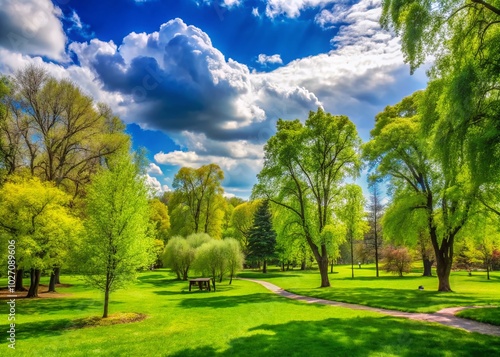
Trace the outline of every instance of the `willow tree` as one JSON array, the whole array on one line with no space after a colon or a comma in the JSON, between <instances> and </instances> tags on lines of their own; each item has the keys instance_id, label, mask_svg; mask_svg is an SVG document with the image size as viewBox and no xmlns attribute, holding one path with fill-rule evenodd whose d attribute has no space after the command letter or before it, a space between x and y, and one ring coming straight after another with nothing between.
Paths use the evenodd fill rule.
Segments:
<instances>
[{"instance_id":1,"label":"willow tree","mask_svg":"<svg viewBox=\"0 0 500 357\"><path fill-rule=\"evenodd\" d=\"M500 112L500 0L452 0L448 1L428 0L401 1L397 0L383 0L383 11L381 21L385 28L395 30L402 38L402 50L413 71L425 62L427 56L433 56L433 65L429 72L428 100L433 107L423 118L426 132L434 131L434 139L432 145L435 151L448 161L464 160L461 165L470 165L469 173L470 179L477 185L497 182L500 171L500 122L497 117ZM498 201L499 195L493 200Z\"/></svg>"},{"instance_id":2,"label":"willow tree","mask_svg":"<svg viewBox=\"0 0 500 357\"><path fill-rule=\"evenodd\" d=\"M328 247L332 230L334 205L346 178L358 174L360 162L358 155L358 149L360 142L355 126L346 116L334 116L319 109L315 112L310 112L309 117L304 124L299 120L288 121L279 119L277 123L277 133L269 139L265 147L265 157L264 166L258 177L259 182L254 186L253 196L267 199L271 202L281 206L295 216L303 233L303 238L311 250L318 265L321 276L321 288L330 286L328 271L329 258Z\"/></svg>"},{"instance_id":3,"label":"willow tree","mask_svg":"<svg viewBox=\"0 0 500 357\"><path fill-rule=\"evenodd\" d=\"M386 213L385 221L389 220L396 221L392 226L397 228L392 230L384 225L385 234L410 234L416 230L403 230L405 222L413 221L412 226L423 225L426 229L435 253L437 266L437 274L439 282L438 291L451 291L449 279L453 261L454 242L458 234L467 222L476 202L477 187L471 182L468 167L461 160L449 161L435 151L428 137L422 135L421 105L425 107L424 93L417 92L396 105L387 107L376 118L375 128L371 132L371 139L364 147L364 155L376 169L379 175L389 177L392 185L392 201Z\"/></svg>"}]
</instances>

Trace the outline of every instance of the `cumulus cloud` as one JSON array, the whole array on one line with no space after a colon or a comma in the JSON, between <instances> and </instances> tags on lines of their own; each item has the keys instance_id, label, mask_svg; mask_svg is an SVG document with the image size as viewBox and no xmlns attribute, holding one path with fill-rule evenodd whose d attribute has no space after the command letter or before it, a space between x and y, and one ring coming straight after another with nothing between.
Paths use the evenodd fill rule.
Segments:
<instances>
[{"instance_id":1,"label":"cumulus cloud","mask_svg":"<svg viewBox=\"0 0 500 357\"><path fill-rule=\"evenodd\" d=\"M148 173L153 174L159 175L163 175L163 173L160 167L154 163L150 163L148 168L147 171Z\"/></svg>"},{"instance_id":2,"label":"cumulus cloud","mask_svg":"<svg viewBox=\"0 0 500 357\"><path fill-rule=\"evenodd\" d=\"M173 133L184 131L203 133L209 138L227 141L252 137L257 138L269 119L276 119L275 102L281 102L289 108L295 109L298 116L321 105L315 94L298 86L277 85L252 74L248 67L231 59L226 60L223 54L213 46L209 36L197 27L187 25L180 19L174 19L162 25L159 31L150 34L142 33L132 33L125 37L122 44L118 47L113 43L93 40L88 43L72 43L69 48L77 55L80 62L92 70L102 83L105 91L122 94L125 98L121 106L127 108L126 119L137 121L145 128L161 130Z\"/></svg>"},{"instance_id":3,"label":"cumulus cloud","mask_svg":"<svg viewBox=\"0 0 500 357\"><path fill-rule=\"evenodd\" d=\"M66 38L61 21L62 11L49 0L26 0L24 1L1 1L0 12L0 46L15 52L28 55L42 55L59 61L66 60L65 50Z\"/></svg>"},{"instance_id":4,"label":"cumulus cloud","mask_svg":"<svg viewBox=\"0 0 500 357\"><path fill-rule=\"evenodd\" d=\"M273 18L277 16L282 15L292 18L295 18L299 16L302 10L309 8L313 8L325 6L325 5L334 3L336 1L328 0L267 0L266 8L265 12L268 17Z\"/></svg>"},{"instance_id":5,"label":"cumulus cloud","mask_svg":"<svg viewBox=\"0 0 500 357\"><path fill-rule=\"evenodd\" d=\"M270 56L263 54L259 54L257 61L259 63L263 65L268 64L283 64L283 62L280 55L279 54L275 54Z\"/></svg>"},{"instance_id":6,"label":"cumulus cloud","mask_svg":"<svg viewBox=\"0 0 500 357\"><path fill-rule=\"evenodd\" d=\"M257 7L253 8L252 9L252 15L256 17L259 17L260 16L259 11Z\"/></svg>"}]
</instances>

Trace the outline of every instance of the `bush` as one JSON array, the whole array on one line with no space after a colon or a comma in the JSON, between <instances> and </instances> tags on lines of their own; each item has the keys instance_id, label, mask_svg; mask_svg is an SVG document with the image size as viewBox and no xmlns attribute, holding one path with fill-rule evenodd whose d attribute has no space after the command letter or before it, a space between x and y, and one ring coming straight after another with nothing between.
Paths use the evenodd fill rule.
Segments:
<instances>
[{"instance_id":1,"label":"bush","mask_svg":"<svg viewBox=\"0 0 500 357\"><path fill-rule=\"evenodd\" d=\"M168 267L177 274L177 278L180 279L187 280L188 276L188 272L194 260L195 256L195 249L190 245L186 239L180 236L175 237L171 238L165 248L165 251L163 255L163 260L164 266Z\"/></svg>"},{"instance_id":2,"label":"bush","mask_svg":"<svg viewBox=\"0 0 500 357\"><path fill-rule=\"evenodd\" d=\"M412 266L412 257L407 247L402 247L398 248L390 246L383 249L383 269L387 272L398 274L401 278L403 275L403 273L410 273Z\"/></svg>"}]
</instances>

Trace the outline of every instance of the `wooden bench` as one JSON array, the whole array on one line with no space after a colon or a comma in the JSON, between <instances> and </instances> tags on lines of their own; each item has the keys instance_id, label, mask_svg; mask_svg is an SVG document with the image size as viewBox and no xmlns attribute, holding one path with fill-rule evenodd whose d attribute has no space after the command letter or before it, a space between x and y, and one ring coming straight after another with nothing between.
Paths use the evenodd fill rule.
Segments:
<instances>
[{"instance_id":1,"label":"wooden bench","mask_svg":"<svg viewBox=\"0 0 500 357\"><path fill-rule=\"evenodd\" d=\"M197 285L199 288L199 290L206 290L211 291L211 278L197 278L195 279L189 279L189 291L191 291L191 287L194 285L195 286Z\"/></svg>"}]
</instances>

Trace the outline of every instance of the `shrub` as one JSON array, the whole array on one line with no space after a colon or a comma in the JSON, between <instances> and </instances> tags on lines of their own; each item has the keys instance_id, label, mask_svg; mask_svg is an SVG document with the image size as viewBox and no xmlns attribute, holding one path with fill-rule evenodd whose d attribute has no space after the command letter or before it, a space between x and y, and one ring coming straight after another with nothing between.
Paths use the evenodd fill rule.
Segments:
<instances>
[{"instance_id":1,"label":"shrub","mask_svg":"<svg viewBox=\"0 0 500 357\"><path fill-rule=\"evenodd\" d=\"M383 251L383 269L387 272L398 274L401 278L403 275L403 273L410 273L412 266L412 258L408 248L404 247L395 248L397 247L387 246Z\"/></svg>"}]
</instances>

